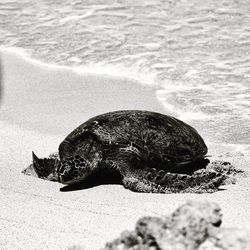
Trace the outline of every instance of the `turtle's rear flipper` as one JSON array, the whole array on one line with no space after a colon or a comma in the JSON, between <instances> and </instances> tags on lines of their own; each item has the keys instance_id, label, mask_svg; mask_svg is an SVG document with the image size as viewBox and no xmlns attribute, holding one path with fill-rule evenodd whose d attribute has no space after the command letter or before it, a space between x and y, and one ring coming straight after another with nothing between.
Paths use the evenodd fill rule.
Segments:
<instances>
[{"instance_id":1,"label":"turtle's rear flipper","mask_svg":"<svg viewBox=\"0 0 250 250\"><path fill-rule=\"evenodd\" d=\"M36 156L34 152L32 152L33 163L27 168L22 171L22 173L29 175L37 176L39 178L46 179L52 181L56 181L55 172L58 160L58 159L54 157L50 158L45 158L41 159Z\"/></svg>"},{"instance_id":2,"label":"turtle's rear flipper","mask_svg":"<svg viewBox=\"0 0 250 250\"><path fill-rule=\"evenodd\" d=\"M125 187L126 188L131 190L132 191L136 192L157 193L165 193L165 183L160 183L160 180L165 176L165 172L162 170L157 171L155 168L149 168L148 166L144 165L144 167L135 168L128 162L124 162L121 169L121 173L123 177L122 181Z\"/></svg>"}]
</instances>

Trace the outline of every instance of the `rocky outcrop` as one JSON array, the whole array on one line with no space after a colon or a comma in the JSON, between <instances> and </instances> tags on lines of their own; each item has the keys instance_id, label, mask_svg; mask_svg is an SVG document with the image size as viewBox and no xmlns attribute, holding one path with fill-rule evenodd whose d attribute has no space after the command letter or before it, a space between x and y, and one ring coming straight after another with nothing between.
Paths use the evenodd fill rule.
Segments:
<instances>
[{"instance_id":1,"label":"rocky outcrop","mask_svg":"<svg viewBox=\"0 0 250 250\"><path fill-rule=\"evenodd\" d=\"M105 247L101 250L227 250L250 250L250 232L242 229L228 229L220 228L222 221L222 215L220 207L216 203L208 202L198 202L190 201L180 207L170 215L165 217L145 217L138 220L134 230L121 233L120 237L111 242L107 243Z\"/></svg>"}]
</instances>

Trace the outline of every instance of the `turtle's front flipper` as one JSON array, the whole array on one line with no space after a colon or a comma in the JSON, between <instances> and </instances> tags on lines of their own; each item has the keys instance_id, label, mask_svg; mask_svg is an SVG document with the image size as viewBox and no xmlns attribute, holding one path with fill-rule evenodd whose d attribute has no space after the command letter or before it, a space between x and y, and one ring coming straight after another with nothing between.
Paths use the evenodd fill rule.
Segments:
<instances>
[{"instance_id":1,"label":"turtle's front flipper","mask_svg":"<svg viewBox=\"0 0 250 250\"><path fill-rule=\"evenodd\" d=\"M110 147L105 154L104 164L114 173L119 172L122 177L122 182L125 187L126 188L136 192L156 192L153 186L145 181L144 180L148 172L147 168L145 167L146 161L140 153L140 152L135 146L131 144L129 146L117 149L116 147L112 148Z\"/></svg>"},{"instance_id":2,"label":"turtle's front flipper","mask_svg":"<svg viewBox=\"0 0 250 250\"><path fill-rule=\"evenodd\" d=\"M156 170L157 169L147 167L136 169L127 163L126 162L126 166L124 163L123 168L126 171L122 171L123 179L122 181L125 187L126 188L136 192L158 193L165 193L165 184L157 182L157 178L162 178L162 170L158 171L158 174Z\"/></svg>"},{"instance_id":3,"label":"turtle's front flipper","mask_svg":"<svg viewBox=\"0 0 250 250\"><path fill-rule=\"evenodd\" d=\"M132 191L137 192L154 193L158 193L160 192L158 188L152 183L147 183L143 181L142 181L137 177L124 177L122 181L124 185L124 187L131 190Z\"/></svg>"}]
</instances>

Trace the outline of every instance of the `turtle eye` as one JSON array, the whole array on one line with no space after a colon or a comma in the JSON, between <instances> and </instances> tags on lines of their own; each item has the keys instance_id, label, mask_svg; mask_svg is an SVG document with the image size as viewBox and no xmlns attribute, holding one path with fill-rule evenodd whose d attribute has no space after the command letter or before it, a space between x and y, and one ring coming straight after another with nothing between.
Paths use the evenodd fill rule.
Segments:
<instances>
[{"instance_id":1,"label":"turtle eye","mask_svg":"<svg viewBox=\"0 0 250 250\"><path fill-rule=\"evenodd\" d=\"M75 172L75 167L74 162L70 160L65 160L67 161L61 161L63 162L59 163L57 171L58 177L57 175L58 182L64 183L70 181L76 177L77 175L76 170Z\"/></svg>"}]
</instances>

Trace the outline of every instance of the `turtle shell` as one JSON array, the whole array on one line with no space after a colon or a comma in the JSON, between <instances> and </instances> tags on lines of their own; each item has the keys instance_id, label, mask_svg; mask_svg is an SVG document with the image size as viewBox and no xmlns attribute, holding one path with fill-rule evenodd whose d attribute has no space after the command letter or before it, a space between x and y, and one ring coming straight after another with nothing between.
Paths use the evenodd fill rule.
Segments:
<instances>
[{"instance_id":1,"label":"turtle shell","mask_svg":"<svg viewBox=\"0 0 250 250\"><path fill-rule=\"evenodd\" d=\"M155 168L171 168L171 166L179 166L187 163L191 163L199 159L203 159L207 152L207 148L202 138L194 128L187 124L173 117L154 112L134 110L123 110L108 113L97 116L90 119L71 132L59 146L59 154L61 159L74 155L76 150L83 146L87 145L92 148L92 152L101 147L103 154L103 159L110 157L119 157L128 153L133 153ZM89 145L90 138L94 139L96 143Z\"/></svg>"}]
</instances>

